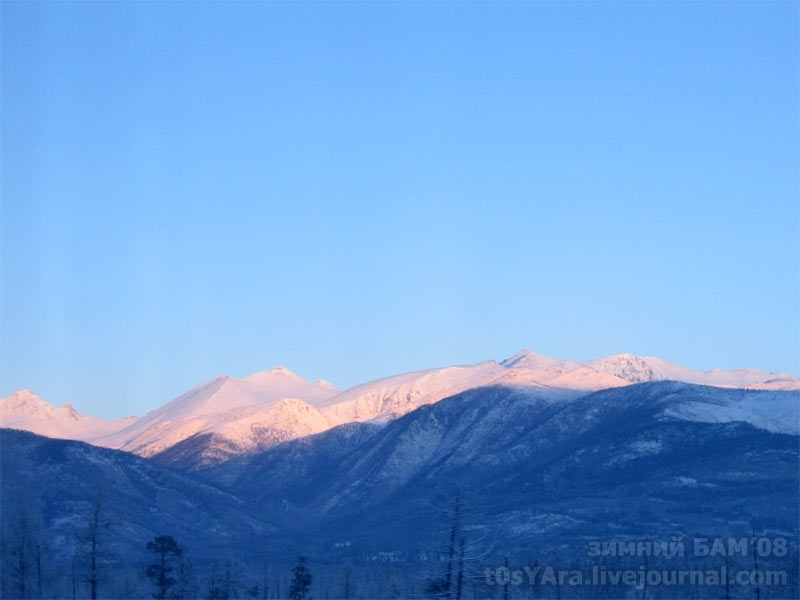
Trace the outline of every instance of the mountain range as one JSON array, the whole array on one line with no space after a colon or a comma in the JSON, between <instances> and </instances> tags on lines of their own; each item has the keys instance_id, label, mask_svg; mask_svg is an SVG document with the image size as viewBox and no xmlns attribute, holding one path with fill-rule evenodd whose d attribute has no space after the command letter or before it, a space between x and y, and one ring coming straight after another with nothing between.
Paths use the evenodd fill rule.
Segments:
<instances>
[{"instance_id":1,"label":"mountain range","mask_svg":"<svg viewBox=\"0 0 800 600\"><path fill-rule=\"evenodd\" d=\"M109 422L78 414L70 405L56 409L26 390L0 401L0 492L4 597L13 597L23 577L23 561L43 558L49 570L38 582L52 598L87 594L87 535L92 529L92 514L102 513L100 597L148 598L152 592L142 574L149 558L146 542L168 532L189 551L196 573L188 576L192 597L216 597L221 572L232 587L226 597L282 598L287 594L291 563L300 553L309 556L316 575L314 597L462 597L454 591L431 593L456 566L472 597L501 597L509 593L486 583L484 569L510 563L593 568L586 549L589 543L715 538L782 540L787 552L759 557L761 567L787 571L789 580L777 587L743 586L735 591L744 597L798 597L800 379L751 370L696 372L655 359L623 355L581 363L550 358L524 351L504 361L426 370L383 378L341 392L325 381L310 382L282 367L240 379L224 376L206 382L142 417ZM626 586L560 588L514 589L508 597L645 597ZM723 583L712 587L650 589L646 597L732 597ZM663 567L718 569L721 558L686 555ZM603 565L640 569L639 557L602 557ZM752 556L726 557L732 567L753 569Z\"/></svg>"},{"instance_id":2,"label":"mountain range","mask_svg":"<svg viewBox=\"0 0 800 600\"><path fill-rule=\"evenodd\" d=\"M797 489L784 484L797 481L798 399L796 393L730 390L672 382L652 382L594 392L568 401L538 390L523 391L502 386L476 388L423 407L380 427L368 424L342 426L309 438L299 439L209 470L206 477L242 499L265 508L267 514L279 510L308 526L309 515L315 516L321 548L343 541L378 551L386 538L407 547L422 539L419 532L430 531L431 539L447 525L447 511L431 511L462 494L471 506L473 531L486 530L501 538L508 553L534 553L545 538L555 545L570 537L600 537L609 530L622 537L667 535L665 524L687 531L713 533L724 521L726 530L744 530L751 520L771 520L774 527L789 533L796 522ZM726 410L762 403L781 405L787 421L755 424L727 417ZM713 522L700 508L711 488L715 499ZM395 527L402 521L407 539Z\"/></svg>"},{"instance_id":3,"label":"mountain range","mask_svg":"<svg viewBox=\"0 0 800 600\"><path fill-rule=\"evenodd\" d=\"M622 354L581 363L548 357L525 350L501 362L491 360L474 365L430 369L377 379L342 392L326 381L311 382L282 367L241 378L220 376L202 384L140 418L131 417L109 422L77 413L70 405L55 408L26 389L0 401L0 426L21 429L51 437L77 440L158 459L165 464L176 461L202 469L238 455L250 454L296 438L318 433L349 422L386 422L444 398L479 386L500 385L526 390L537 389L556 395L567 396L645 382L668 380L721 387L774 390L800 390L800 378L748 369L729 371L693 371L656 358Z\"/></svg>"}]
</instances>

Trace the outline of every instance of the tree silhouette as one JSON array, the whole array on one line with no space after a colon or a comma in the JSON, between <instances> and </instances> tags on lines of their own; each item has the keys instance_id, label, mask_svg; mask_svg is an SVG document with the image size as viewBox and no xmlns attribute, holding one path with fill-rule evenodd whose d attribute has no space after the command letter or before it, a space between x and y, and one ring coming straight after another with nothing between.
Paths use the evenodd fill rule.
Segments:
<instances>
[{"instance_id":1,"label":"tree silhouette","mask_svg":"<svg viewBox=\"0 0 800 600\"><path fill-rule=\"evenodd\" d=\"M343 596L344 600L350 600L353 589L352 579L353 569L352 565L346 565L344 569L344 583Z\"/></svg>"},{"instance_id":2,"label":"tree silhouette","mask_svg":"<svg viewBox=\"0 0 800 600\"><path fill-rule=\"evenodd\" d=\"M10 592L13 597L28 598L42 593L42 542L40 538L41 526L29 507L31 502L23 495L19 501L17 514L12 525L10 532L3 531L2 541L3 545L3 582L4 586L10 583L12 588Z\"/></svg>"},{"instance_id":3,"label":"tree silhouette","mask_svg":"<svg viewBox=\"0 0 800 600\"><path fill-rule=\"evenodd\" d=\"M209 581L209 587L208 596L210 600L220 600L237 597L233 582L234 578L233 571L234 566L230 560L222 562L215 559Z\"/></svg>"},{"instance_id":4,"label":"tree silhouette","mask_svg":"<svg viewBox=\"0 0 800 600\"><path fill-rule=\"evenodd\" d=\"M462 499L460 491L458 491L455 501L450 528L449 543L446 552L446 569L443 577L432 580L426 588L427 594L435 598L454 598L453 589L454 577L457 581L458 593L456 597L460 600L460 595L463 583L463 554L464 540L461 534L462 524Z\"/></svg>"},{"instance_id":5,"label":"tree silhouette","mask_svg":"<svg viewBox=\"0 0 800 600\"><path fill-rule=\"evenodd\" d=\"M100 570L99 566L101 545L99 540L101 530L108 528L111 524L104 516L104 494L100 491L97 495L89 516L87 527L83 540L86 547L89 571L87 581L90 587L90 594L91 600L97 600L98 596L98 589L100 577Z\"/></svg>"},{"instance_id":6,"label":"tree silhouette","mask_svg":"<svg viewBox=\"0 0 800 600\"><path fill-rule=\"evenodd\" d=\"M147 550L155 554L155 560L147 569L146 574L154 583L156 590L153 594L153 598L157 600L166 600L170 590L175 584L177 580L172 575L174 568L173 563L183 555L184 549L170 536L157 536L151 541L147 543Z\"/></svg>"},{"instance_id":7,"label":"tree silhouette","mask_svg":"<svg viewBox=\"0 0 800 600\"><path fill-rule=\"evenodd\" d=\"M298 560L297 564L293 569L293 576L289 592L289 596L291 600L305 600L307 596L312 580L312 576L307 567L306 557L301 555Z\"/></svg>"},{"instance_id":8,"label":"tree silhouette","mask_svg":"<svg viewBox=\"0 0 800 600\"><path fill-rule=\"evenodd\" d=\"M486 544L486 540L475 536L467 536L467 528L465 524L471 519L470 514L475 512L475 503L468 502L460 488L456 487L452 507L448 512L449 524L446 530L448 542L446 548L438 553L445 565L445 569L442 575L431 577L425 589L426 594L432 598L451 600L463 600L465 593L466 584L470 582L474 583L484 578L480 568L491 551L491 547Z\"/></svg>"}]
</instances>

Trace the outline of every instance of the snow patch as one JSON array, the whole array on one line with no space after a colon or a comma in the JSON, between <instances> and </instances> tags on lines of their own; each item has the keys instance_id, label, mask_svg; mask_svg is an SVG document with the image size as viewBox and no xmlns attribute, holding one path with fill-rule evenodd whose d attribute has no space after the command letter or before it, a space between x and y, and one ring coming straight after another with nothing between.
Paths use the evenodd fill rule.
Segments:
<instances>
[{"instance_id":1,"label":"snow patch","mask_svg":"<svg viewBox=\"0 0 800 600\"><path fill-rule=\"evenodd\" d=\"M758 428L775 433L800 435L800 393L790 392L775 392L773 393L757 393L747 394L740 398L730 397L723 397L717 402L697 400L680 403L676 406L668 408L662 413L666 416L688 421L711 423L746 422Z\"/></svg>"}]
</instances>

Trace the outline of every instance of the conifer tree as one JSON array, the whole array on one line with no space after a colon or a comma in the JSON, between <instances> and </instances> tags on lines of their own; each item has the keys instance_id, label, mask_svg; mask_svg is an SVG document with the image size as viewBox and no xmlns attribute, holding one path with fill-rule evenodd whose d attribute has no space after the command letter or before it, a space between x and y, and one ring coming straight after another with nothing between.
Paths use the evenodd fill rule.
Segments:
<instances>
[{"instance_id":1,"label":"conifer tree","mask_svg":"<svg viewBox=\"0 0 800 600\"><path fill-rule=\"evenodd\" d=\"M156 589L152 597L157 600L165 600L169 597L169 593L178 580L172 575L175 570L175 564L183 554L184 550L172 536L157 536L147 544L147 549L155 555L155 560L147 569L146 574L153 582Z\"/></svg>"},{"instance_id":2,"label":"conifer tree","mask_svg":"<svg viewBox=\"0 0 800 600\"><path fill-rule=\"evenodd\" d=\"M301 555L296 565L293 569L293 576L289 591L289 596L291 600L305 600L307 596L313 578L308 568L306 557Z\"/></svg>"}]
</instances>

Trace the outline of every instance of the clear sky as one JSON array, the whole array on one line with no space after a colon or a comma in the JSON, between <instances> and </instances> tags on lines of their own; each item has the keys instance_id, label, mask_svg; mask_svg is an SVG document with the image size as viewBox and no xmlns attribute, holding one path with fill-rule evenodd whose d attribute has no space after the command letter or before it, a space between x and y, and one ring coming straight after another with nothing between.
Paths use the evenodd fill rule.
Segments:
<instances>
[{"instance_id":1,"label":"clear sky","mask_svg":"<svg viewBox=\"0 0 800 600\"><path fill-rule=\"evenodd\" d=\"M282 364L308 379L324 378L342 389L373 378L416 369L505 358L523 349L581 361L620 352L654 356L695 369L751 367L800 374L798 163L798 3L759 2L375 3L2 2L2 396L27 387L55 405L71 401L79 411L106 418L143 413L218 374L242 376Z\"/></svg>"}]
</instances>

